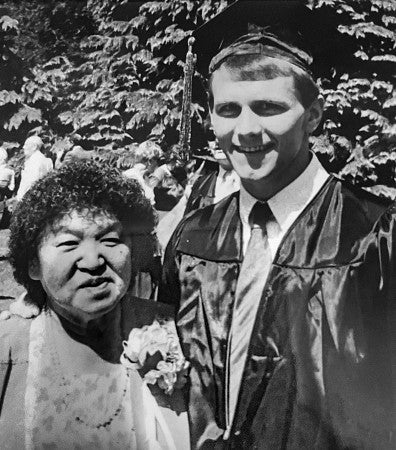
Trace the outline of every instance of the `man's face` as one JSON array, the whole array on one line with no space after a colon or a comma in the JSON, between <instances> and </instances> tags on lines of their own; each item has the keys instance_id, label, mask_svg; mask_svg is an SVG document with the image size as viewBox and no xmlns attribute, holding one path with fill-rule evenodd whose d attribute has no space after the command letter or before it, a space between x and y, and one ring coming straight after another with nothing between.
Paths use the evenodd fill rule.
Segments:
<instances>
[{"instance_id":1,"label":"man's face","mask_svg":"<svg viewBox=\"0 0 396 450\"><path fill-rule=\"evenodd\" d=\"M48 297L50 306L60 315L74 322L82 320L95 319L112 310L125 294L129 285L131 277L131 258L130 239L124 232L122 225L114 216L104 212L100 212L94 215L73 211L56 222L54 226L47 229L38 249L38 260L30 268L30 277L40 281Z\"/></svg>"},{"instance_id":2,"label":"man's face","mask_svg":"<svg viewBox=\"0 0 396 450\"><path fill-rule=\"evenodd\" d=\"M23 149L25 158L29 158L36 150L37 146L36 144L33 140L29 139L27 139L24 144Z\"/></svg>"},{"instance_id":3,"label":"man's face","mask_svg":"<svg viewBox=\"0 0 396 450\"><path fill-rule=\"evenodd\" d=\"M242 180L249 183L270 183L274 180L277 184L288 171L289 167L302 152L308 154L308 113L299 100L292 77L279 77L267 80L243 81L234 80L227 69L222 67L214 73L212 80L213 108L211 113L212 125L220 146L228 156L233 167Z\"/></svg>"}]
</instances>

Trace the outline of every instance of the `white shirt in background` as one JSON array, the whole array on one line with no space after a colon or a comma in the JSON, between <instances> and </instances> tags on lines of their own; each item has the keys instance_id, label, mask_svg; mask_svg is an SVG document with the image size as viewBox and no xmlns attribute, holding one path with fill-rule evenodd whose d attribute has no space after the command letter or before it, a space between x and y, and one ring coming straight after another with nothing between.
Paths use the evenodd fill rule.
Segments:
<instances>
[{"instance_id":1,"label":"white shirt in background","mask_svg":"<svg viewBox=\"0 0 396 450\"><path fill-rule=\"evenodd\" d=\"M234 170L227 171L221 166L219 166L219 172L216 179L215 192L214 203L217 203L224 198L240 189L240 179Z\"/></svg>"},{"instance_id":2,"label":"white shirt in background","mask_svg":"<svg viewBox=\"0 0 396 450\"><path fill-rule=\"evenodd\" d=\"M18 201L21 200L26 193L35 182L44 176L53 169L53 164L51 159L45 157L41 152L37 150L27 159L25 160L24 167L21 173L21 180L19 188L16 197Z\"/></svg>"}]
</instances>

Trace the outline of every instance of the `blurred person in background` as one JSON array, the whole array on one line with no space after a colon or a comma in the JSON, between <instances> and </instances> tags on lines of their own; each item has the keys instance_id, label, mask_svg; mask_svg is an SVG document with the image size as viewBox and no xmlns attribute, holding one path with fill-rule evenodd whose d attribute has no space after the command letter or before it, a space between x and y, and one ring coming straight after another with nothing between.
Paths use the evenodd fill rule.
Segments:
<instances>
[{"instance_id":1,"label":"blurred person in background","mask_svg":"<svg viewBox=\"0 0 396 450\"><path fill-rule=\"evenodd\" d=\"M158 150L162 152L162 157L155 159L151 164L148 179L149 184L154 191L155 199L155 206L161 218L164 214L164 212L170 211L178 202L183 195L186 178L186 172L183 165L180 160L177 150L174 146L166 155L162 151L157 144L154 144ZM148 142L141 144L142 146L146 146Z\"/></svg>"},{"instance_id":2,"label":"blurred person in background","mask_svg":"<svg viewBox=\"0 0 396 450\"><path fill-rule=\"evenodd\" d=\"M131 167L123 172L123 175L127 178L136 180L140 185L144 191L145 195L153 206L155 203L155 198L153 189L148 182L148 178L153 169L151 171L152 165L156 166L157 162L162 155L163 154L161 149L154 147L144 146L141 144L134 150L133 159L131 162Z\"/></svg>"},{"instance_id":3,"label":"blurred person in background","mask_svg":"<svg viewBox=\"0 0 396 450\"><path fill-rule=\"evenodd\" d=\"M165 250L167 244L173 232L183 217L190 212L218 202L224 198L240 189L240 180L223 151L218 148L215 141L211 141L208 146L212 156L205 158L196 171L191 173L182 197L174 208L165 216L160 221L157 228L157 235L162 249Z\"/></svg>"},{"instance_id":4,"label":"blurred person in background","mask_svg":"<svg viewBox=\"0 0 396 450\"><path fill-rule=\"evenodd\" d=\"M53 164L51 159L46 157L41 151L43 144L42 139L36 135L27 138L23 146L23 150L25 158L23 168L21 174L21 179L18 191L16 197L18 201L20 201L33 184L53 169Z\"/></svg>"},{"instance_id":5,"label":"blurred person in background","mask_svg":"<svg viewBox=\"0 0 396 450\"><path fill-rule=\"evenodd\" d=\"M214 141L209 143L209 148L217 165L216 169L198 177L192 186L186 207L185 214L208 205L216 203L224 198L240 189L240 179L233 169L231 164L222 150L218 148L217 143Z\"/></svg>"},{"instance_id":6,"label":"blurred person in background","mask_svg":"<svg viewBox=\"0 0 396 450\"><path fill-rule=\"evenodd\" d=\"M14 190L15 186L15 174L13 170L7 165L8 155L5 149L0 147L0 228L5 228L8 226L9 218L9 212L6 203L6 199L11 195Z\"/></svg>"},{"instance_id":7,"label":"blurred person in background","mask_svg":"<svg viewBox=\"0 0 396 450\"><path fill-rule=\"evenodd\" d=\"M69 151L65 153L62 160L62 164L65 164L75 160L88 160L92 159L92 152L88 150L83 149L80 145L76 145Z\"/></svg>"}]
</instances>

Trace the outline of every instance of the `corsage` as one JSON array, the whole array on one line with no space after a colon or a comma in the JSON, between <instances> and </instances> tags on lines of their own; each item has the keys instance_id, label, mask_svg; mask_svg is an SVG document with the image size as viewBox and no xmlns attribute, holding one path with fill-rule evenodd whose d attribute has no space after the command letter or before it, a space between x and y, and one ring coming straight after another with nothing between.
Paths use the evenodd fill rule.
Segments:
<instances>
[{"instance_id":1,"label":"corsage","mask_svg":"<svg viewBox=\"0 0 396 450\"><path fill-rule=\"evenodd\" d=\"M173 322L169 321L161 321L155 320L151 325L147 325L141 328L135 328L131 330L127 341L123 341L124 350L121 356L121 363L128 368L133 368L139 370L143 375L144 380L148 384L156 385L167 394L171 395L175 389L183 387L186 383L189 364L183 356Z\"/></svg>"}]
</instances>

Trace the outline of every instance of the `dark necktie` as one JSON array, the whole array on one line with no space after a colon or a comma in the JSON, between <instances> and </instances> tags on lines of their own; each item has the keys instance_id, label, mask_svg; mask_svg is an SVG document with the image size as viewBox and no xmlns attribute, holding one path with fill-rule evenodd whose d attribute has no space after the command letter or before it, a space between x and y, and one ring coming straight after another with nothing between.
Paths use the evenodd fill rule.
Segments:
<instances>
[{"instance_id":1,"label":"dark necktie","mask_svg":"<svg viewBox=\"0 0 396 450\"><path fill-rule=\"evenodd\" d=\"M227 413L229 420L229 429L232 423L234 416L248 349L258 307L260 302L272 261L271 253L269 248L266 227L267 222L273 217L270 209L267 203L257 202L250 213L249 220L251 227L251 235L241 268L237 283L229 345L228 388L229 400Z\"/></svg>"}]
</instances>

